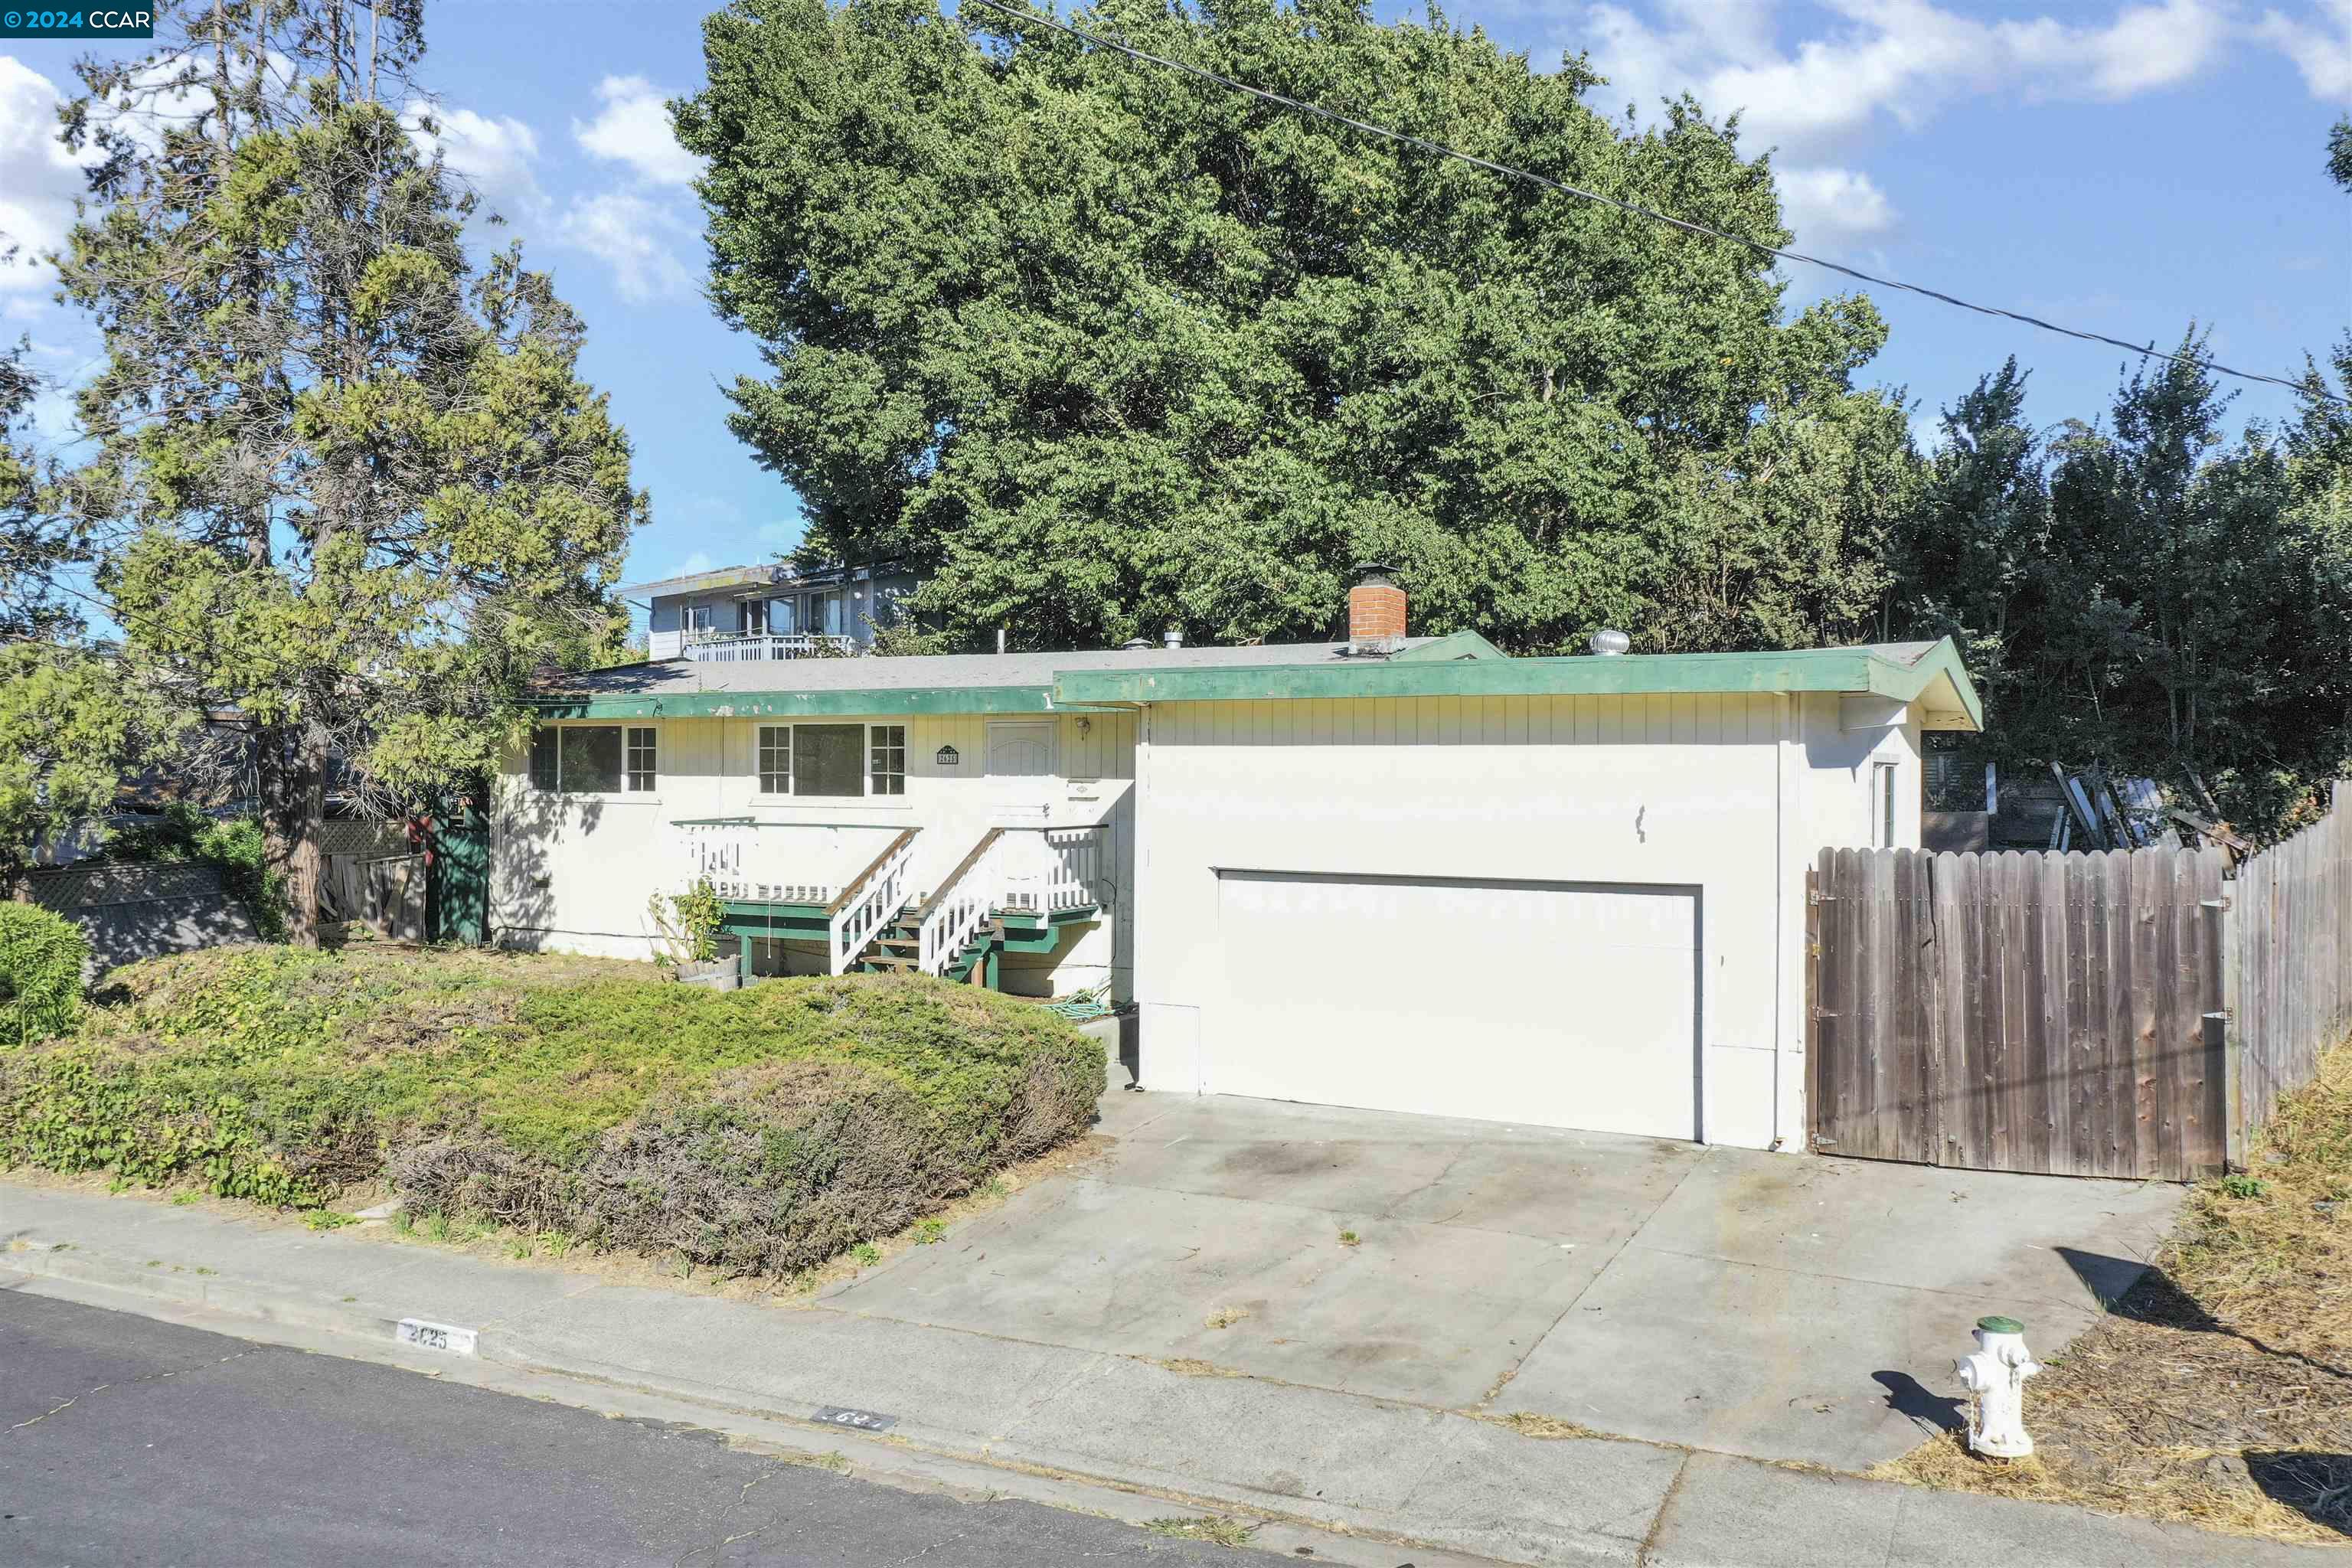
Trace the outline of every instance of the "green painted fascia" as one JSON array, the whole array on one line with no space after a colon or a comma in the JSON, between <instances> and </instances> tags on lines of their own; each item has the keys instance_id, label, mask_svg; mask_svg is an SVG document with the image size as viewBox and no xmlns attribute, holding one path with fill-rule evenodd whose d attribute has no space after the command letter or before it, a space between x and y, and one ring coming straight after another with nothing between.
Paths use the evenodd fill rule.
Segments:
<instances>
[{"instance_id":1,"label":"green painted fascia","mask_svg":"<svg viewBox=\"0 0 2352 1568\"><path fill-rule=\"evenodd\" d=\"M739 718L778 719L901 715L1091 712L1150 702L1380 698L1817 692L1870 693L1914 701L1939 679L1949 679L1969 728L1982 729L1982 704L1955 645L1947 637L1907 666L1860 647L1747 653L1508 658L1475 633L1458 633L1393 658L1316 664L1065 671L1047 688L1023 686L552 697L533 703L541 719Z\"/></svg>"},{"instance_id":2,"label":"green painted fascia","mask_svg":"<svg viewBox=\"0 0 2352 1568\"><path fill-rule=\"evenodd\" d=\"M1473 659L1498 659L1509 657L1476 631L1464 630L1442 637L1394 655L1390 662L1404 663Z\"/></svg>"},{"instance_id":3,"label":"green painted fascia","mask_svg":"<svg viewBox=\"0 0 2352 1568\"><path fill-rule=\"evenodd\" d=\"M1908 702L1916 700L1939 679L1949 679L1968 721L1967 730L1982 731L1983 711L1981 700L1954 641L1947 636L1910 666L1874 657L1871 661L1872 692Z\"/></svg>"},{"instance_id":4,"label":"green painted fascia","mask_svg":"<svg viewBox=\"0 0 2352 1568\"><path fill-rule=\"evenodd\" d=\"M759 691L596 696L572 694L535 699L532 704L541 719L753 718L795 718L949 714L1046 713L1068 707L1056 702L1050 689L1035 686L958 688L861 689L818 691Z\"/></svg>"},{"instance_id":5,"label":"green painted fascia","mask_svg":"<svg viewBox=\"0 0 2352 1568\"><path fill-rule=\"evenodd\" d=\"M771 919L782 921L814 921L818 931L826 929L827 917L824 905L757 900L722 900L723 916L727 921L755 922Z\"/></svg>"},{"instance_id":6,"label":"green painted fascia","mask_svg":"<svg viewBox=\"0 0 2352 1568\"><path fill-rule=\"evenodd\" d=\"M1955 647L1946 639L1910 666L1857 648L1751 653L1336 662L1327 665L1075 671L1058 675L1053 692L1057 702L1100 703L1442 697L1832 692L1885 694L1912 700L1941 676L1950 675L1972 724L1981 725L1981 709Z\"/></svg>"}]
</instances>

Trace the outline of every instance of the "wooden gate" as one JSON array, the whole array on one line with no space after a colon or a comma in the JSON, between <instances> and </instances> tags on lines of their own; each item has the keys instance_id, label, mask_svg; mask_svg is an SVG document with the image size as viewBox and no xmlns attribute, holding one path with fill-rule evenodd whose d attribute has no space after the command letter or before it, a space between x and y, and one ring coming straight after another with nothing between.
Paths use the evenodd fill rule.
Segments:
<instances>
[{"instance_id":1,"label":"wooden gate","mask_svg":"<svg viewBox=\"0 0 2352 1568\"><path fill-rule=\"evenodd\" d=\"M1940 855L1911 850L1824 850L1809 878L1809 1096L1815 1146L1826 1152L1981 1169L2183 1181L2221 1169L2227 1144L2221 854L2216 850L2147 848L2131 851Z\"/></svg>"}]
</instances>

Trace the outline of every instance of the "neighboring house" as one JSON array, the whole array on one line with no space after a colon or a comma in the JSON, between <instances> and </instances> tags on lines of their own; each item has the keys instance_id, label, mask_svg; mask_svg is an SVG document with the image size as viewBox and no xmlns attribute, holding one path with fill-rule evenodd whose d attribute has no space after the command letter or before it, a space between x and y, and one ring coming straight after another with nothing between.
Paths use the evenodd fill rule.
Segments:
<instances>
[{"instance_id":1,"label":"neighboring house","mask_svg":"<svg viewBox=\"0 0 2352 1568\"><path fill-rule=\"evenodd\" d=\"M729 568L620 587L619 597L648 609L648 658L656 660L682 658L707 661L766 660L860 652L871 646L875 630L896 624L901 601L919 585L917 574L894 563L803 572L774 563Z\"/></svg>"},{"instance_id":2,"label":"neighboring house","mask_svg":"<svg viewBox=\"0 0 2352 1568\"><path fill-rule=\"evenodd\" d=\"M544 725L500 782L492 923L512 943L644 957L656 949L647 900L712 876L751 973L912 966L1041 994L1100 983L1139 1007L1139 1083L1147 1089L1228 1093L1759 1146L1802 1145L1807 869L1822 846L1916 846L1923 732L1979 727L1979 702L1950 642L1779 653L1507 658L1475 635L1403 638L1403 594L1378 577L1352 591L1349 643L747 664L654 664L575 676L543 701Z\"/></svg>"}]
</instances>

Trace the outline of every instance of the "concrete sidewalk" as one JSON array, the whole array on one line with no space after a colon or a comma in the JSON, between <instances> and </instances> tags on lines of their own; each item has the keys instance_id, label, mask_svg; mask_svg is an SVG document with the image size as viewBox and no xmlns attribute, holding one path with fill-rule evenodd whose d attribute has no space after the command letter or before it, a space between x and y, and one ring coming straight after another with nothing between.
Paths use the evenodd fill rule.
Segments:
<instances>
[{"instance_id":1,"label":"concrete sidewalk","mask_svg":"<svg viewBox=\"0 0 2352 1568\"><path fill-rule=\"evenodd\" d=\"M273 1226L151 1199L0 1184L0 1283L268 1340L423 1368L591 1407L654 1410L792 1450L843 1453L864 1473L1139 1517L1205 1508L1269 1520L1259 1543L1370 1568L1436 1568L1459 1561L1878 1568L1990 1558L2019 1568L2166 1561L2221 1564L2343 1563L2340 1552L2284 1547L2078 1510L1876 1483L1665 1444L1601 1437L1531 1439L1496 1421L1402 1400L1196 1370L1133 1355L857 1315L824 1305L770 1305L644 1289L352 1235ZM478 1330L478 1357L435 1356L394 1342L403 1318ZM866 1429L825 1424L821 1411L867 1412Z\"/></svg>"}]
</instances>

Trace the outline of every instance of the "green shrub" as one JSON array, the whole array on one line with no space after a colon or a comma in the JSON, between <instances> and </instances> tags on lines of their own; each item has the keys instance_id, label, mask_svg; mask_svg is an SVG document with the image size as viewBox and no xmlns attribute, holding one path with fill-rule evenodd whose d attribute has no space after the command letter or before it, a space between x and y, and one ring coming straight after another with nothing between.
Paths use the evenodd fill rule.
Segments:
<instances>
[{"instance_id":1,"label":"green shrub","mask_svg":"<svg viewBox=\"0 0 2352 1568\"><path fill-rule=\"evenodd\" d=\"M0 1044L21 1046L71 1030L78 1020L89 949L83 932L74 923L30 903L0 902Z\"/></svg>"},{"instance_id":2,"label":"green shrub","mask_svg":"<svg viewBox=\"0 0 2352 1568\"><path fill-rule=\"evenodd\" d=\"M350 1184L385 1178L428 1226L507 1226L741 1273L789 1273L896 1230L1087 1128L1105 1078L1100 1047L1037 1005L916 976L784 980L729 993L665 984L632 963L469 952L394 952L249 948L177 955L115 972L126 999L90 1012L79 1038L0 1057L0 1163L111 1172L150 1184L195 1176L222 1194L315 1206Z\"/></svg>"},{"instance_id":3,"label":"green shrub","mask_svg":"<svg viewBox=\"0 0 2352 1568\"><path fill-rule=\"evenodd\" d=\"M286 941L289 908L280 875L268 864L266 832L256 818L217 819L186 804L173 804L152 822L110 833L106 843L107 858L122 863L198 863L218 869L226 890L247 905L261 935L271 942Z\"/></svg>"}]
</instances>

